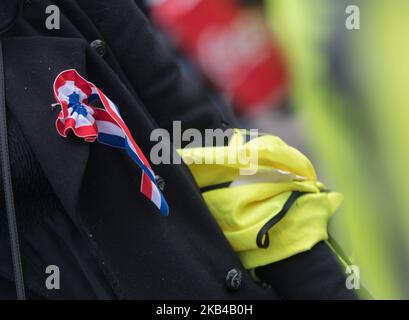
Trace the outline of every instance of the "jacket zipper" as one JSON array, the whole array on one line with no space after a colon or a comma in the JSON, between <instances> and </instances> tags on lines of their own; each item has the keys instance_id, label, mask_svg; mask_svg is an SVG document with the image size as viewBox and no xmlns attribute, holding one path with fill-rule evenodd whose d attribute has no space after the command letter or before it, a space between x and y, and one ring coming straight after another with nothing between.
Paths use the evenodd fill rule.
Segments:
<instances>
[{"instance_id":1,"label":"jacket zipper","mask_svg":"<svg viewBox=\"0 0 409 320\"><path fill-rule=\"evenodd\" d=\"M10 164L7 129L5 93L5 85L4 66L3 57L2 40L0 37L0 142L1 166L2 168L6 210L10 241L10 246L12 257L14 277L17 297L18 300L25 300L25 294L24 281L21 258L15 209L12 182L12 177Z\"/></svg>"}]
</instances>

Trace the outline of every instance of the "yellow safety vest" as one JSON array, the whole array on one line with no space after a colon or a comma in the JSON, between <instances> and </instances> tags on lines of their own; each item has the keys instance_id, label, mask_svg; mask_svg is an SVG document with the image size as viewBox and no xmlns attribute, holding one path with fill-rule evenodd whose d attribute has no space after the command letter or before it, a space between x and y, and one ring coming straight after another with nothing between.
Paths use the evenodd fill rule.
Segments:
<instances>
[{"instance_id":1,"label":"yellow safety vest","mask_svg":"<svg viewBox=\"0 0 409 320\"><path fill-rule=\"evenodd\" d=\"M239 256L246 269L251 269L285 259L301 252L309 250L317 243L328 238L327 229L328 220L343 200L341 193L325 191L325 186L319 182L311 162L299 151L289 146L278 137L270 135L263 135L249 138L248 133L241 130L236 130L227 146L218 147L188 148L177 150L189 168L202 192L205 202L230 243Z\"/></svg>"}]
</instances>

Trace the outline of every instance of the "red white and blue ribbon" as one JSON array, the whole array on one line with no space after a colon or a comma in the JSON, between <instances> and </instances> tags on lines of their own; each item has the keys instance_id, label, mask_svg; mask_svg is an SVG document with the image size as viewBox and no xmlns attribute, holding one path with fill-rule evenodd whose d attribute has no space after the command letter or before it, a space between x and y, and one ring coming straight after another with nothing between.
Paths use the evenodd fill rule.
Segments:
<instances>
[{"instance_id":1,"label":"red white and blue ribbon","mask_svg":"<svg viewBox=\"0 0 409 320\"><path fill-rule=\"evenodd\" d=\"M56 121L56 126L58 133L65 138L70 130L77 136L88 142L92 142L96 141L113 147L125 149L134 162L142 169L141 192L157 206L163 215L168 215L169 211L168 205L159 188L156 182L154 173L147 159L133 138L128 128L122 118L116 105L96 86L82 77L75 69L62 71L56 78L54 84L54 94L57 101L61 106L61 110ZM104 108L98 108L91 105L96 102L100 103Z\"/></svg>"}]
</instances>

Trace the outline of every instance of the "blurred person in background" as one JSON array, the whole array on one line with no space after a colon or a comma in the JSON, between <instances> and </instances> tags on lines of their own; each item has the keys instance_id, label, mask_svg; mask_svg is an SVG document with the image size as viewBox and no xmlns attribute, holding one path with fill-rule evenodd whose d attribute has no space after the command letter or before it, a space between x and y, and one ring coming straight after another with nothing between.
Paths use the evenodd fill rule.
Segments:
<instances>
[{"instance_id":1,"label":"blurred person in background","mask_svg":"<svg viewBox=\"0 0 409 320\"><path fill-rule=\"evenodd\" d=\"M408 28L408 1L335 1L269 0L264 2L270 23L285 53L291 74L291 101L303 130L299 138L325 179L344 194L346 201L330 225L330 232L346 253L351 263L359 268L362 283L369 292L358 290L362 297L366 298L371 296L378 299L407 299L409 295L406 271L408 267L408 205L404 181L408 175L406 163L409 152L403 138L408 135L406 121L408 98L407 84L409 80L407 63L408 45L405 32ZM359 28L350 30L346 22L354 11Z\"/></svg>"}]
</instances>

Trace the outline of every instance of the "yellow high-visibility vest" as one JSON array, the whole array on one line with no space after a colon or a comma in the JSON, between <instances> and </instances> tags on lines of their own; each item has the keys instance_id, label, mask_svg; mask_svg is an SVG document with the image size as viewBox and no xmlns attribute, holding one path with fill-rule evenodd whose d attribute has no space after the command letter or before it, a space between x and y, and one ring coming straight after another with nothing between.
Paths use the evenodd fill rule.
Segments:
<instances>
[{"instance_id":1,"label":"yellow high-visibility vest","mask_svg":"<svg viewBox=\"0 0 409 320\"><path fill-rule=\"evenodd\" d=\"M178 150L183 160L188 166L196 181L211 212L246 269L251 269L285 259L301 252L309 250L317 243L328 238L327 225L329 219L343 199L341 193L325 191L325 186L319 182L311 162L300 152L289 146L278 137L270 135L257 136L247 142L242 131L236 130L228 146L218 147L188 148Z\"/></svg>"}]
</instances>

